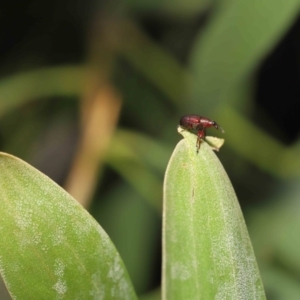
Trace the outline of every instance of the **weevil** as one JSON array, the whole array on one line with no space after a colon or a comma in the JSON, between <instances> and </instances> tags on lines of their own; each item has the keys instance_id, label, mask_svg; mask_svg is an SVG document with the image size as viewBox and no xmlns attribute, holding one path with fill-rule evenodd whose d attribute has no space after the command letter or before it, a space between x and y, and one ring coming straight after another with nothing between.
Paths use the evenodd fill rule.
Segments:
<instances>
[{"instance_id":1,"label":"weevil","mask_svg":"<svg viewBox=\"0 0 300 300\"><path fill-rule=\"evenodd\" d=\"M200 148L201 142L201 140L205 138L206 134L206 129L211 127L215 127L216 129L221 131L223 133L225 132L220 125L216 123L216 122L205 117L199 116L200 115L188 114L190 115L183 116L180 120L180 126L185 129L191 131L197 131L197 140L196 144L197 152L198 153Z\"/></svg>"}]
</instances>

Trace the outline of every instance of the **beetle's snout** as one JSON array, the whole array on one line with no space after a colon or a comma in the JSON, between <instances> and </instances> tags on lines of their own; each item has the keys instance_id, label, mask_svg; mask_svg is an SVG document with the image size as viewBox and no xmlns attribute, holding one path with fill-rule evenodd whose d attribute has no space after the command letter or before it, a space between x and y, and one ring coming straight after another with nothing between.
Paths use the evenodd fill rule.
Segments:
<instances>
[{"instance_id":1,"label":"beetle's snout","mask_svg":"<svg viewBox=\"0 0 300 300\"><path fill-rule=\"evenodd\" d=\"M214 123L214 127L219 130L223 133L225 133L224 129L218 124L215 122Z\"/></svg>"}]
</instances>

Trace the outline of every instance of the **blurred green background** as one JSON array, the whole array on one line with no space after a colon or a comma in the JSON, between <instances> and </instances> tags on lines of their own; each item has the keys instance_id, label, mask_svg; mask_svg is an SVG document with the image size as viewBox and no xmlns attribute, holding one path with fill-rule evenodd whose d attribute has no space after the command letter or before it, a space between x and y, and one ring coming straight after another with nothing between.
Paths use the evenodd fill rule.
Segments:
<instances>
[{"instance_id":1,"label":"blurred green background","mask_svg":"<svg viewBox=\"0 0 300 300\"><path fill-rule=\"evenodd\" d=\"M46 174L63 187L87 208L109 234L123 258L138 294L148 299L157 299L160 282L161 244L161 214L163 173L173 149L180 138L176 130L181 115L191 113L202 115L217 121L225 130L225 144L218 155L231 179L244 213L265 286L268 299L300 299L300 80L300 21L299 17L300 5L299 0L243 0L194 0L54 1L25 0L17 4L7 1L1 2L0 93L0 150L20 157ZM8 299L3 285L1 289L0 299ZM220 136L220 133L211 129L208 134Z\"/></svg>"}]
</instances>

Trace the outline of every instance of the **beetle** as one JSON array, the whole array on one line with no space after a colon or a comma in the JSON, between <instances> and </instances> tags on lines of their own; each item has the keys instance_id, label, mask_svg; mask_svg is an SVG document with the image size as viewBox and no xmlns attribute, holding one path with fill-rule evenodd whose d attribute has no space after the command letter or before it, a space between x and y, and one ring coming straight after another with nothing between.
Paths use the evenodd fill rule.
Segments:
<instances>
[{"instance_id":1,"label":"beetle","mask_svg":"<svg viewBox=\"0 0 300 300\"><path fill-rule=\"evenodd\" d=\"M223 133L225 132L220 125L215 122L215 121L208 119L208 118L193 114L188 114L190 115L183 116L180 120L180 126L185 129L191 131L197 131L197 140L196 144L197 152L198 153L200 148L201 142L201 140L205 138L206 134L206 129L211 127L215 127L216 129L221 131Z\"/></svg>"}]
</instances>

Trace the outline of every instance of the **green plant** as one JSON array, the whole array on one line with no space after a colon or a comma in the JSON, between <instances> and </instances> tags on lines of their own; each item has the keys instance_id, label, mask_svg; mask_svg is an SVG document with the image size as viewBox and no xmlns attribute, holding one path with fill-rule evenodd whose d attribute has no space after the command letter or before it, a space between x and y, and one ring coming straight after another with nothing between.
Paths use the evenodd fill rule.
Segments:
<instances>
[{"instance_id":1,"label":"green plant","mask_svg":"<svg viewBox=\"0 0 300 300\"><path fill-rule=\"evenodd\" d=\"M195 136L190 133L179 129L185 138L177 146L169 163L165 178L164 191L163 232L163 299L265 299L263 288L252 247L238 201L228 177L221 164L208 144L203 142L198 156L195 149Z\"/></svg>"},{"instance_id":2,"label":"green plant","mask_svg":"<svg viewBox=\"0 0 300 300\"><path fill-rule=\"evenodd\" d=\"M1 219L0 226L1 235L0 260L1 274L13 299L136 299L134 291L119 255L107 235L99 225L73 198L46 176L16 157L1 153L0 158Z\"/></svg>"},{"instance_id":3,"label":"green plant","mask_svg":"<svg viewBox=\"0 0 300 300\"><path fill-rule=\"evenodd\" d=\"M13 299L136 299L135 292L120 257L109 238L99 225L75 200L43 174L19 159L7 154L1 153L0 158L1 217L0 230L2 240L0 251L0 266L1 272ZM197 156L195 149L195 136L189 132L181 131L185 138L177 146L171 158L165 175L163 221L163 252L162 299L265 299L264 292L250 241L238 202L226 173L211 149L206 143L202 143L200 152Z\"/></svg>"}]
</instances>

